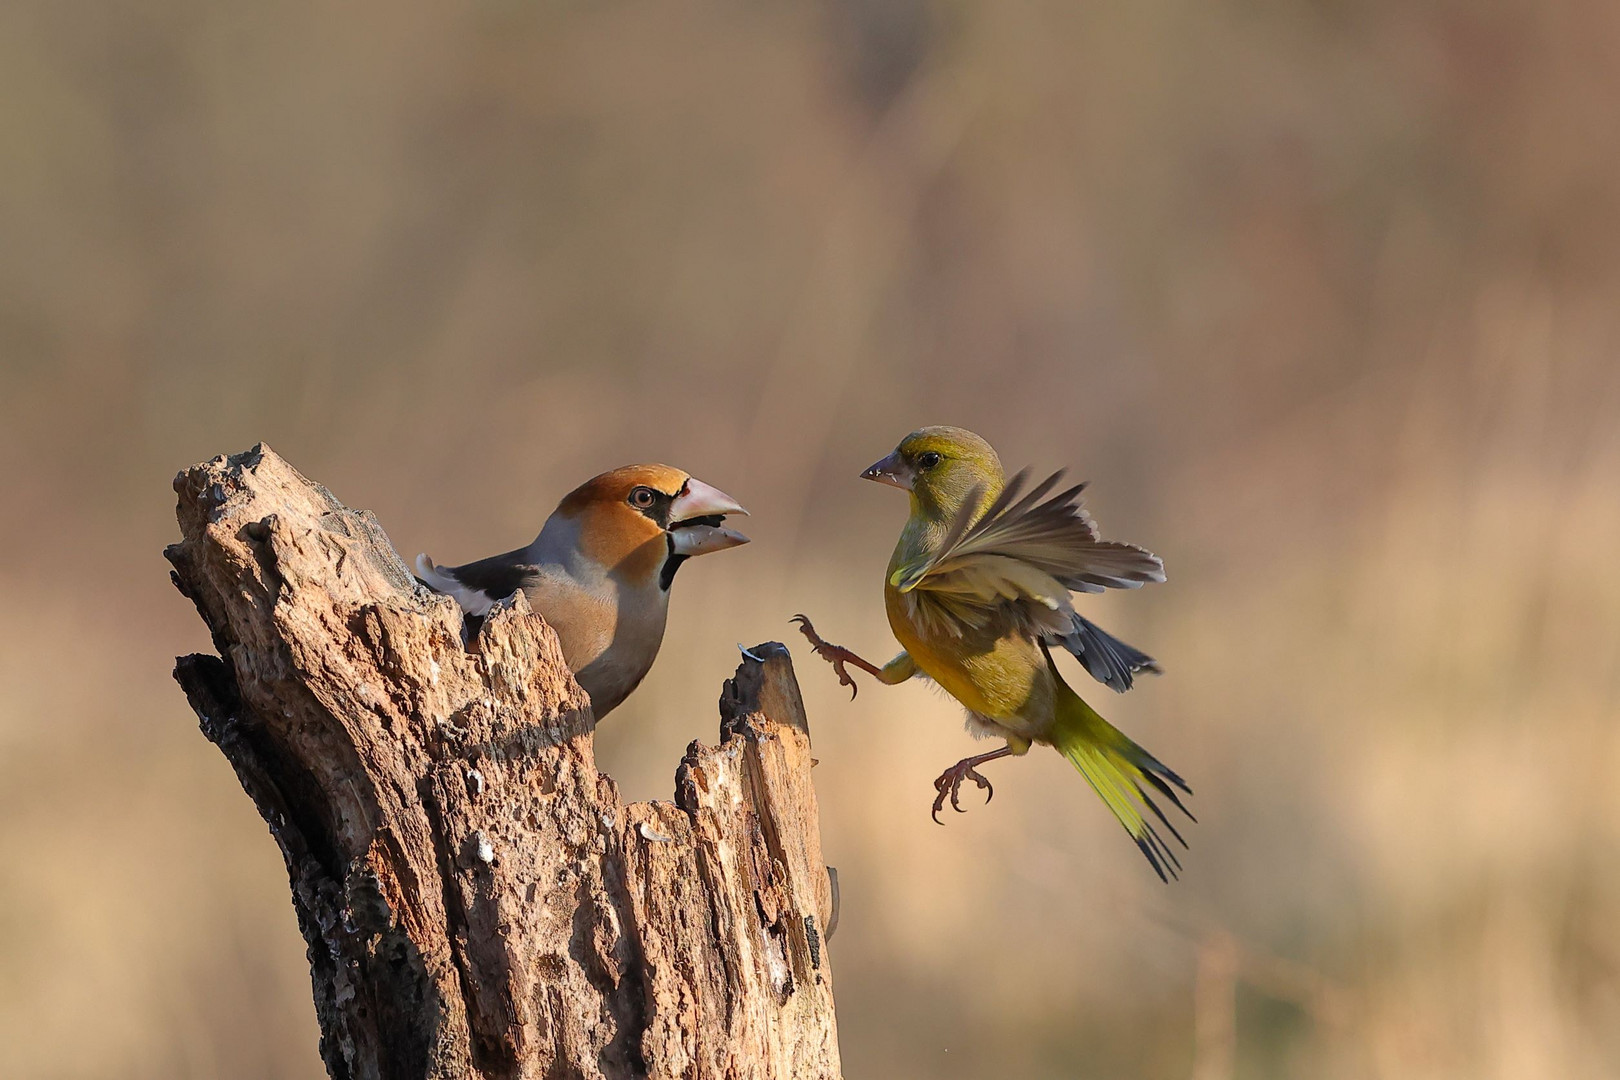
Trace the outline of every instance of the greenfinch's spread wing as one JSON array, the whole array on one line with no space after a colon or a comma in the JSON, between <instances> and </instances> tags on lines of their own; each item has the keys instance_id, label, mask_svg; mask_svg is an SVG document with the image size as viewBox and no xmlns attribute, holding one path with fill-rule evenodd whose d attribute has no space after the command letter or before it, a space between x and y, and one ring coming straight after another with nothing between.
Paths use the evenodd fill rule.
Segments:
<instances>
[{"instance_id":1,"label":"greenfinch's spread wing","mask_svg":"<svg viewBox=\"0 0 1620 1080\"><path fill-rule=\"evenodd\" d=\"M897 568L890 581L901 593L916 594L918 606L935 608L948 627L953 621L969 627L981 627L1003 613L1010 614L1034 635L1059 637L1072 631L1074 615L1069 592L1100 592L1105 588L1131 588L1164 579L1162 562L1148 551L1130 544L1102 540L1096 525L1079 500L1085 484L1076 485L1046 499L1063 477L1061 470L1024 494L1027 470L1016 475L986 508L982 492L967 500L951 524L941 544L929 556Z\"/></svg>"}]
</instances>

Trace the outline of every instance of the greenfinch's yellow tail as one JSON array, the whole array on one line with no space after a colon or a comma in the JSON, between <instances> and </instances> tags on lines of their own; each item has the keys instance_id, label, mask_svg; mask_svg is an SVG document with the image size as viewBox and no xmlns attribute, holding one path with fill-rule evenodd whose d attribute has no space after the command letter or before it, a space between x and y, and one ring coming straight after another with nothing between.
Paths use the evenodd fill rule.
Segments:
<instances>
[{"instance_id":1,"label":"greenfinch's yellow tail","mask_svg":"<svg viewBox=\"0 0 1620 1080\"><path fill-rule=\"evenodd\" d=\"M1173 789L1192 795L1184 780L1103 718L1064 682L1053 666L1057 689L1055 721L1050 737L1053 745L1081 772L1127 831L1163 881L1178 876L1181 864L1146 815L1149 811L1185 849L1186 842L1149 795L1144 784L1172 802L1190 820L1195 820Z\"/></svg>"}]
</instances>

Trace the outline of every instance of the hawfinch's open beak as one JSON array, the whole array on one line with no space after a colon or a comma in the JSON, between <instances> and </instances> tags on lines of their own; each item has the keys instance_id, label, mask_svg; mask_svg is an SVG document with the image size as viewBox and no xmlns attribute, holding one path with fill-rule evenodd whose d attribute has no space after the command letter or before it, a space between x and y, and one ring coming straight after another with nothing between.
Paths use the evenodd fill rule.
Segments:
<instances>
[{"instance_id":1,"label":"hawfinch's open beak","mask_svg":"<svg viewBox=\"0 0 1620 1080\"><path fill-rule=\"evenodd\" d=\"M908 491L912 490L915 475L912 469L900 456L897 450L870 466L860 474L861 478L894 486Z\"/></svg>"},{"instance_id":2,"label":"hawfinch's open beak","mask_svg":"<svg viewBox=\"0 0 1620 1080\"><path fill-rule=\"evenodd\" d=\"M672 503L670 517L672 524L704 516L735 514L748 515L747 511L731 497L718 489L693 477L688 479Z\"/></svg>"},{"instance_id":3,"label":"hawfinch's open beak","mask_svg":"<svg viewBox=\"0 0 1620 1080\"><path fill-rule=\"evenodd\" d=\"M694 556L735 547L749 542L749 537L723 526L723 515L740 514L747 516L748 512L731 497L718 489L695 478L689 478L670 506L670 531L674 553L685 556Z\"/></svg>"},{"instance_id":4,"label":"hawfinch's open beak","mask_svg":"<svg viewBox=\"0 0 1620 1080\"><path fill-rule=\"evenodd\" d=\"M725 527L702 524L692 524L674 527L671 533L674 554L686 556L695 556L723 550L749 543L749 537Z\"/></svg>"}]
</instances>

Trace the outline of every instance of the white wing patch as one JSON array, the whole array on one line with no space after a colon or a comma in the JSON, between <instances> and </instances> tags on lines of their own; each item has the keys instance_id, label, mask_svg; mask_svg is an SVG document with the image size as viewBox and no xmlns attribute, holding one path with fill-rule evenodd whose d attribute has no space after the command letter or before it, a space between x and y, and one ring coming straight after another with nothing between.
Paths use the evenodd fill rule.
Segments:
<instances>
[{"instance_id":1,"label":"white wing patch","mask_svg":"<svg viewBox=\"0 0 1620 1080\"><path fill-rule=\"evenodd\" d=\"M417 576L436 591L454 598L467 614L478 616L487 615L497 600L482 591L472 589L464 585L439 567L424 553L418 555L416 562Z\"/></svg>"}]
</instances>

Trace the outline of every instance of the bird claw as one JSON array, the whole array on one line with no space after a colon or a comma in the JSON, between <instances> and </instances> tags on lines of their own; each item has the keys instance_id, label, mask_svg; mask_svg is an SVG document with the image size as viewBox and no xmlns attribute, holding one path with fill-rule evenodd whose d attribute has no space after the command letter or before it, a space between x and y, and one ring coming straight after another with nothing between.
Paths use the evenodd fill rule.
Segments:
<instances>
[{"instance_id":1,"label":"bird claw","mask_svg":"<svg viewBox=\"0 0 1620 1080\"><path fill-rule=\"evenodd\" d=\"M799 628L812 646L814 652L831 664L839 680L840 685L850 687L852 691L851 699L854 700L858 693L858 686L845 667L845 663L854 656L848 649L827 642L816 633L811 622L805 614L797 614L789 621L799 623Z\"/></svg>"},{"instance_id":2,"label":"bird claw","mask_svg":"<svg viewBox=\"0 0 1620 1080\"><path fill-rule=\"evenodd\" d=\"M967 758L950 767L935 780L934 784L937 794L931 809L931 815L936 824L944 825L938 816L948 799L953 810L959 813L966 812L959 802L960 788L963 782L970 779L981 789L987 792L986 805L993 799L994 790L991 784L975 767L977 759Z\"/></svg>"}]
</instances>

